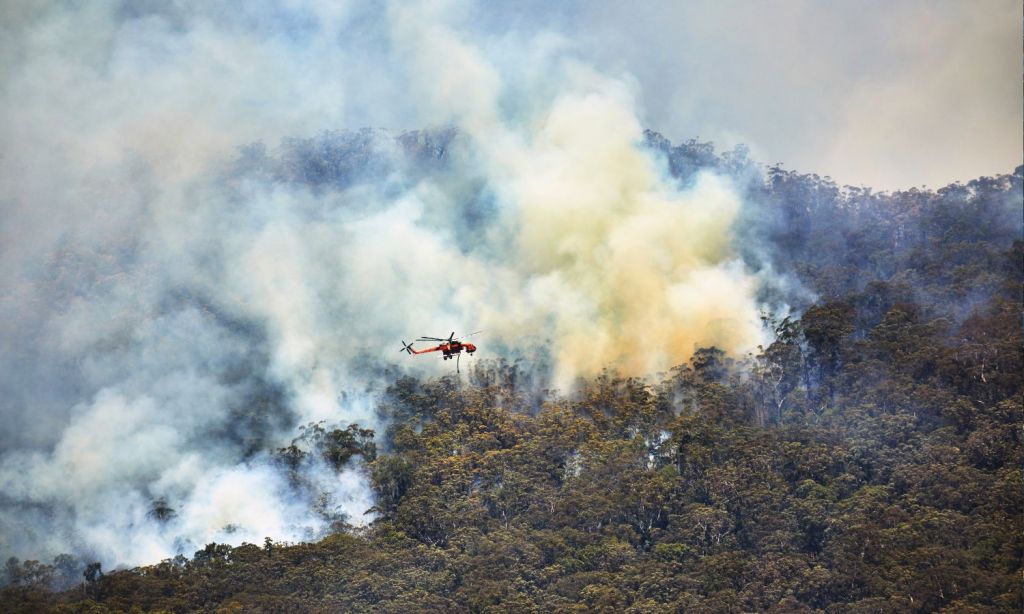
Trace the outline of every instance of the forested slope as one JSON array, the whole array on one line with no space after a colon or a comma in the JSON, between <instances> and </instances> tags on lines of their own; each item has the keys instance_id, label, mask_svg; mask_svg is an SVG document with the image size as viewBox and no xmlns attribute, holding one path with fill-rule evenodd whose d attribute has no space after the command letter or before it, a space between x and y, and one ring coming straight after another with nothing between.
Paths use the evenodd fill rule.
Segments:
<instances>
[{"instance_id":1,"label":"forested slope","mask_svg":"<svg viewBox=\"0 0 1024 614\"><path fill-rule=\"evenodd\" d=\"M1020 241L1024 170L944 188L880 194L773 167L761 172L738 150L718 156L708 144L692 142L676 147L652 133L648 143L663 151L673 173L684 183L698 169L715 168L741 180L747 199L764 204L740 231L775 249L748 259L788 275L804 289L798 317L765 316L776 341L741 359L707 348L670 372L636 380L607 372L570 395L535 388L529 365L485 360L468 373L432 381L399 378L390 383L378 409L388 430L374 434L348 425L313 426L296 446L277 451L283 465L304 454L324 454L335 466L361 462L372 476L379 519L363 531L345 527L319 543L216 546L153 566L110 572L91 567L85 584L58 594L46 591L54 566L12 560L2 598L7 610L89 612L141 610L192 611L813 611L844 612L1021 611L1021 566L1024 555L1024 485L1021 290L1024 279L1024 244Z\"/></svg>"}]
</instances>

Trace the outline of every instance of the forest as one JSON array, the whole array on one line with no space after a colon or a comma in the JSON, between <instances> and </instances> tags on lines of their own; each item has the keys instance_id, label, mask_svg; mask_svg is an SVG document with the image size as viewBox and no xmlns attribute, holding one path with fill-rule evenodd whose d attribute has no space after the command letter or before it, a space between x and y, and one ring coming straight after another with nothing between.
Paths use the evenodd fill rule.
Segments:
<instances>
[{"instance_id":1,"label":"forest","mask_svg":"<svg viewBox=\"0 0 1024 614\"><path fill-rule=\"evenodd\" d=\"M483 360L458 375L429 380L393 375L376 407L383 430L356 424L309 424L290 446L273 451L282 468L295 467L305 455L319 455L336 469L359 465L371 476L377 519L364 528L336 517L332 534L312 543L216 544L150 566L112 570L66 554L51 562L7 560L0 597L4 611L107 612L137 611L640 612L1018 612L1024 609L1021 575L1024 556L1024 364L1022 328L1024 169L935 189L878 192L751 161L743 147L719 154L711 144L693 140L677 145L650 131L646 145L660 154L679 183L708 168L733 177L754 207L738 227L736 248L752 266L772 266L801 288L789 314L763 313L774 340L743 358L705 347L669 372L633 379L609 370L568 392L546 389L525 360ZM329 134L289 142L273 158L258 146L241 152L239 166L312 185L345 184L355 171L375 172L358 135ZM442 160L451 131L406 137L405 146L426 160ZM784 289L764 288L765 305ZM156 504L155 516L175 511Z\"/></svg>"}]
</instances>

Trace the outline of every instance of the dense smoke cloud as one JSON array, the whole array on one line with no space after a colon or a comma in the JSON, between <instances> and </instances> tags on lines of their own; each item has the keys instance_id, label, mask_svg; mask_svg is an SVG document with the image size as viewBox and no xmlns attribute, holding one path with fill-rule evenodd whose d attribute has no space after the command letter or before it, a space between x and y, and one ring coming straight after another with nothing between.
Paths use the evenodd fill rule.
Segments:
<instances>
[{"instance_id":1,"label":"dense smoke cloud","mask_svg":"<svg viewBox=\"0 0 1024 614\"><path fill-rule=\"evenodd\" d=\"M458 7L369 7L289 2L229 13L186 2L149 10L110 6L14 5L0 100L0 263L2 363L3 452L0 461L0 553L36 558L74 550L111 564L150 562L216 542L313 539L341 518L362 524L372 503L366 476L354 463L339 471L308 458L293 478L267 451L290 444L297 426L315 421L374 426L373 396L388 365L430 375L448 371L440 360L396 358L399 338L486 329L486 353L548 356L552 381L564 389L607 366L641 376L683 362L697 347L715 345L738 354L760 343L755 279L734 255L731 229L743 203L729 180L706 172L679 186L658 156L643 146L642 113L635 82L603 73L574 58L565 40L549 34L485 45L457 26ZM366 125L447 125L421 134L378 130L314 135L320 130Z\"/></svg>"},{"instance_id":2,"label":"dense smoke cloud","mask_svg":"<svg viewBox=\"0 0 1024 614\"><path fill-rule=\"evenodd\" d=\"M500 74L473 49L442 28L424 29L425 19L415 19L410 27L407 15L397 23L399 40L416 41L407 54L416 60L424 97L434 94L433 104L446 110L472 140L471 147L500 203L504 219L498 231L513 237L511 246L490 268L499 270L502 286L487 294L513 293L500 303L476 296L467 313L479 313L481 324L500 338L513 339L517 331L549 332L556 360L556 382L567 383L577 375L593 375L605 367L614 367L639 376L676 365L697 347L717 345L733 352L751 349L758 339L757 312L753 299L755 283L736 262L730 248L730 228L739 210L738 196L725 179L706 174L681 191L650 153L640 148L643 137L634 93L627 83L606 77L571 60L547 59L548 70L539 84L527 78L517 91L501 91ZM512 120L502 116L499 101L503 94L513 107L531 110ZM561 86L552 90L551 78Z\"/></svg>"}]
</instances>

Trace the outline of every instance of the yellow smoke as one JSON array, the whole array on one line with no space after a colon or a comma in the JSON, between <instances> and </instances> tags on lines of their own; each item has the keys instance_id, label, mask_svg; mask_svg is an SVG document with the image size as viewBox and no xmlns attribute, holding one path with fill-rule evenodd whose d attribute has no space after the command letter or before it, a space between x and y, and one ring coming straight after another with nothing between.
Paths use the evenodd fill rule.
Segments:
<instances>
[{"instance_id":1,"label":"yellow smoke","mask_svg":"<svg viewBox=\"0 0 1024 614\"><path fill-rule=\"evenodd\" d=\"M400 24L399 38L408 41L426 101L467 133L508 218L503 228L514 233L514 249L505 257L507 270L495 271L488 285L513 284L489 296L475 296L481 304L470 306L491 334L513 344L525 334L535 341L549 340L556 363L556 380L561 386L610 366L632 376L653 373L686 361L698 347L715 346L737 355L756 346L761 339L754 280L744 272L730 248L731 230L741 202L728 180L711 174L700 174L691 187L679 188L655 155L643 147L643 131L630 85L571 61L555 61L536 89L520 83L508 87L480 52L443 25L424 19ZM524 99L527 118L505 119L497 106L502 97ZM560 85L552 95L549 83L556 78Z\"/></svg>"},{"instance_id":2,"label":"yellow smoke","mask_svg":"<svg viewBox=\"0 0 1024 614\"><path fill-rule=\"evenodd\" d=\"M592 374L609 365L631 375L650 374L686 360L697 347L714 345L736 354L755 346L759 337L753 282L733 260L729 231L741 204L726 181L710 174L700 176L693 187L682 192L670 183L652 155L640 147L643 131L622 88L605 81L601 89L566 94L556 101L530 138L508 183L508 194L518 214L518 268L530 283L548 286L531 307L540 314L553 314L555 352L560 379Z\"/></svg>"}]
</instances>

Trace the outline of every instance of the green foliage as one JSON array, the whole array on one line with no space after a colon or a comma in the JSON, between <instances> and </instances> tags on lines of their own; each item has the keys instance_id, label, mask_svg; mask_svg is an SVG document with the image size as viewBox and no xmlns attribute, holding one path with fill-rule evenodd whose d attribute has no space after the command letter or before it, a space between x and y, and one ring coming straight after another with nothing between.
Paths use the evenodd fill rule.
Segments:
<instances>
[{"instance_id":1,"label":"green foliage","mask_svg":"<svg viewBox=\"0 0 1024 614\"><path fill-rule=\"evenodd\" d=\"M325 425L325 421L311 423L301 428L299 437L295 438L289 446L276 450L274 458L295 472L310 454L317 456L328 464L337 472L353 457L359 455L366 461L373 461L377 455L376 445L373 441L374 430L361 428L356 424L351 424L346 429L336 428L328 429Z\"/></svg>"},{"instance_id":2,"label":"green foliage","mask_svg":"<svg viewBox=\"0 0 1024 614\"><path fill-rule=\"evenodd\" d=\"M758 404L767 374L724 363L716 352L704 352L656 386L607 373L586 385L576 399L549 399L534 416L493 405L500 391L470 386L449 388L420 430L403 431L402 445L368 463L381 517L368 531L301 545L208 545L189 559L101 575L97 566L87 587L60 594L33 590L25 579L4 593L25 609L44 606L65 611L149 610L476 611L861 611L1013 611L1022 605L1019 577L1023 552L1020 387L964 398L976 386L919 365L958 353L962 346L903 307L894 304L861 340L851 337L845 308L814 319L819 342L780 338L798 349L764 349L757 365L780 359L798 368L826 361L822 375L788 384L787 398L764 425L735 407ZM352 449L360 430L339 438L315 425L306 430L313 450ZM815 390L826 390L831 377L835 395L818 395L822 408L806 411ZM9 576L28 577L21 563L8 562ZM826 321L838 330L820 331Z\"/></svg>"}]
</instances>

